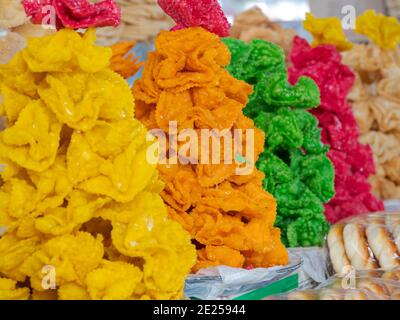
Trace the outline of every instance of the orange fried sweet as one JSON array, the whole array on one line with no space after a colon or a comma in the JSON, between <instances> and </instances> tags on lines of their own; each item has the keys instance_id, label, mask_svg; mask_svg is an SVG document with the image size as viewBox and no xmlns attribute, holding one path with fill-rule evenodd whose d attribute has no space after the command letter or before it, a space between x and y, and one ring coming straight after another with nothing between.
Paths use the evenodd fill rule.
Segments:
<instances>
[{"instance_id":1,"label":"orange fried sweet","mask_svg":"<svg viewBox=\"0 0 400 320\"><path fill-rule=\"evenodd\" d=\"M126 79L132 77L138 72L142 65L134 55L133 53L129 54L129 52L135 45L135 41L125 41L123 42L119 42L111 46L112 52L112 57L110 63L110 68L119 74Z\"/></svg>"},{"instance_id":2,"label":"orange fried sweet","mask_svg":"<svg viewBox=\"0 0 400 320\"><path fill-rule=\"evenodd\" d=\"M243 115L242 110L246 105L253 90L251 86L232 77L224 68L230 61L230 52L217 36L198 26L172 32L161 31L155 42L156 50L149 55L144 68L142 77L135 83L133 90L136 102L136 116L150 129L162 130L168 137L166 145L167 151L171 150L171 121L176 123L177 133L190 129L195 136L193 140L183 142L179 140L174 147L179 150L185 145L185 153L180 151L174 158L167 152L167 160L179 160L172 164L168 162L159 165L160 177L166 185L161 195L168 208L169 215L183 226L190 234L198 249L198 261L192 271L216 265L266 267L274 265L285 265L288 261L288 254L279 237L279 230L273 227L276 215L276 200L262 188L263 174L255 169L255 163L264 146L264 134L254 127L253 121ZM216 131L219 135L202 137L203 128ZM220 144L215 147L214 137L220 137ZM237 170L251 167L241 175ZM225 161L225 155L230 156L231 161ZM185 162L181 159L192 160Z\"/></svg>"}]
</instances>

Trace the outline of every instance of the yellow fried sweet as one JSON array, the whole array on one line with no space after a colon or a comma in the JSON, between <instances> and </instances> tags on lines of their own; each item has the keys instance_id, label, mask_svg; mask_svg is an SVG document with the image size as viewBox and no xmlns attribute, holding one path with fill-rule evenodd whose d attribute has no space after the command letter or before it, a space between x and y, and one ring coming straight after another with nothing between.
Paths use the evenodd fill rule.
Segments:
<instances>
[{"instance_id":1,"label":"yellow fried sweet","mask_svg":"<svg viewBox=\"0 0 400 320\"><path fill-rule=\"evenodd\" d=\"M76 132L72 135L70 145L67 154L68 170L69 176L78 187L90 193L94 193L108 196L120 202L127 202L132 200L134 196L144 189L153 177L155 166L147 161L147 149L151 144L145 141L146 133L144 126L134 119L126 119L126 120L113 123L100 123L91 131L87 133L82 133Z\"/></svg>"},{"instance_id":2,"label":"yellow fried sweet","mask_svg":"<svg viewBox=\"0 0 400 320\"><path fill-rule=\"evenodd\" d=\"M29 102L25 108L20 113L17 120L14 125L7 128L0 133L0 153L3 157L8 159L27 169L38 171L44 171L54 162L59 144L59 136L61 129L61 125L56 119L52 113L43 106L42 102L37 100Z\"/></svg>"},{"instance_id":3,"label":"yellow fried sweet","mask_svg":"<svg viewBox=\"0 0 400 320\"><path fill-rule=\"evenodd\" d=\"M82 72L75 72L71 74L48 74L44 82L44 86L39 88L38 92L40 97L44 102L56 115L59 121L65 123L73 129L86 131L91 129L95 124L98 119L107 120L117 120L125 117L130 119L133 115L133 103L132 96L127 93L126 87L128 86L124 79L115 73L109 70L105 70L94 74L90 74Z\"/></svg>"},{"instance_id":4,"label":"yellow fried sweet","mask_svg":"<svg viewBox=\"0 0 400 320\"><path fill-rule=\"evenodd\" d=\"M63 30L51 35L39 38L30 38L26 49L22 51L23 57L32 72L38 73L43 72L67 72L82 71L86 73L95 73L104 69L109 66L110 61L112 54L112 50L106 47L94 46L95 39L95 29L89 29L83 36L70 30Z\"/></svg>"},{"instance_id":5,"label":"yellow fried sweet","mask_svg":"<svg viewBox=\"0 0 400 320\"><path fill-rule=\"evenodd\" d=\"M76 190L74 190L65 198L68 202L67 207L60 207L49 209L43 212L43 215L35 219L34 225L37 230L45 234L56 236L70 233L79 228L83 224L92 219L97 209L101 208L106 203L110 200Z\"/></svg>"},{"instance_id":6,"label":"yellow fried sweet","mask_svg":"<svg viewBox=\"0 0 400 320\"><path fill-rule=\"evenodd\" d=\"M48 169L40 173L33 171L20 171L8 172L7 175L2 175L5 182L0 188L0 225L6 225L9 231L13 231L17 228L17 235L21 237L30 237L38 234L34 227L35 219L39 216L44 214L49 210L54 209L62 205L66 196L72 191L72 184L69 179L67 174L65 156L60 155L56 159L52 166Z\"/></svg>"},{"instance_id":7,"label":"yellow fried sweet","mask_svg":"<svg viewBox=\"0 0 400 320\"><path fill-rule=\"evenodd\" d=\"M310 13L306 13L306 19L303 24L305 30L309 31L314 38L313 44L311 45L315 46L327 44L336 46L337 49L341 51L348 50L352 48L352 43L347 40L340 21L339 18L334 17L326 18L316 18Z\"/></svg>"},{"instance_id":8,"label":"yellow fried sweet","mask_svg":"<svg viewBox=\"0 0 400 320\"><path fill-rule=\"evenodd\" d=\"M60 286L58 290L58 298L61 300L90 300L90 298L89 294L86 289L82 286L74 282L70 282L72 283L67 283Z\"/></svg>"},{"instance_id":9,"label":"yellow fried sweet","mask_svg":"<svg viewBox=\"0 0 400 320\"><path fill-rule=\"evenodd\" d=\"M55 271L56 281L57 285L62 285L69 282L76 282L79 284L83 284L88 273L98 267L101 262L104 252L101 235L96 238L85 232L79 232L75 235L65 235L53 238L42 245L37 251L24 261L20 268L21 272L30 277L32 288L41 291L45 290L42 286L43 274L41 269L45 266L53 266Z\"/></svg>"},{"instance_id":10,"label":"yellow fried sweet","mask_svg":"<svg viewBox=\"0 0 400 320\"><path fill-rule=\"evenodd\" d=\"M22 52L18 52L9 63L4 65L0 65L0 78L2 85L6 85L18 92L27 96L30 98L37 98L37 88L36 84L43 76L43 74L33 73L29 68L27 64L22 55ZM21 110L21 105L17 108Z\"/></svg>"},{"instance_id":11,"label":"yellow fried sweet","mask_svg":"<svg viewBox=\"0 0 400 320\"><path fill-rule=\"evenodd\" d=\"M0 300L26 300L30 297L30 292L29 288L16 288L16 281L4 278L0 278Z\"/></svg>"},{"instance_id":12,"label":"yellow fried sweet","mask_svg":"<svg viewBox=\"0 0 400 320\"><path fill-rule=\"evenodd\" d=\"M2 105L4 109L4 113L7 119L10 123L14 123L17 119L19 114L27 105L30 101L30 98L24 94L17 91L3 83L2 89L2 93L3 101Z\"/></svg>"},{"instance_id":13,"label":"yellow fried sweet","mask_svg":"<svg viewBox=\"0 0 400 320\"><path fill-rule=\"evenodd\" d=\"M195 253L190 245L186 244L190 241L189 235L181 230L180 224L167 219L167 211L162 200L158 195L148 192L143 192L136 197L132 202L125 204L114 205L109 208L107 206L98 213L103 218L111 221L113 228L111 233L113 242L117 250L126 256L144 259L143 271L144 275L144 284L147 289L148 294L153 298L160 299L159 294L163 293L175 294L183 289L183 283L178 279L183 272L188 272L188 265L193 265L195 261ZM169 261L174 261L174 263L169 263Z\"/></svg>"},{"instance_id":14,"label":"yellow fried sweet","mask_svg":"<svg viewBox=\"0 0 400 320\"><path fill-rule=\"evenodd\" d=\"M141 270L131 264L123 262L117 262L103 261L101 267L88 274L86 278L86 282L89 294L92 299L99 300L105 300L116 299L120 300L125 299L129 299L133 297L134 293L137 293L138 288L143 276Z\"/></svg>"},{"instance_id":15,"label":"yellow fried sweet","mask_svg":"<svg viewBox=\"0 0 400 320\"><path fill-rule=\"evenodd\" d=\"M382 14L378 14L373 10L367 10L361 15L357 18L356 25L356 32L366 36L372 41L380 47L387 50L391 49L395 49L398 45L400 41L400 24L398 20L394 17L387 17Z\"/></svg>"},{"instance_id":16,"label":"yellow fried sweet","mask_svg":"<svg viewBox=\"0 0 400 320\"><path fill-rule=\"evenodd\" d=\"M50 36L34 39L6 65L0 66L0 93L3 98L0 108L0 114L6 116L6 129L0 132L0 163L6 167L0 174L0 276L0 298L63 299L182 299L185 278L197 258L188 233L177 223L168 219L166 208L159 195L164 186L158 176L156 165L147 159L147 151L152 142L146 140L147 130L134 117L135 106L132 93L128 85L121 76L109 69L111 49L94 46L94 30L89 30L83 36L72 30L64 29ZM16 289L28 284L29 288Z\"/></svg>"},{"instance_id":17,"label":"yellow fried sweet","mask_svg":"<svg viewBox=\"0 0 400 320\"><path fill-rule=\"evenodd\" d=\"M0 238L0 273L14 280L23 282L26 277L19 269L23 262L34 253L37 249L39 244L39 238L21 239L17 238L14 234L8 233Z\"/></svg>"}]
</instances>

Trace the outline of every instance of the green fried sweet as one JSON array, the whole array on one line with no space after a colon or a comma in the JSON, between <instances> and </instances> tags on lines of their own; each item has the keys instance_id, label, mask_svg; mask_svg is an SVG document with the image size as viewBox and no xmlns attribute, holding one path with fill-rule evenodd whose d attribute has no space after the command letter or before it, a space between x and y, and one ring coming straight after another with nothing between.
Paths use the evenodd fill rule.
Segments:
<instances>
[{"instance_id":1,"label":"green fried sweet","mask_svg":"<svg viewBox=\"0 0 400 320\"><path fill-rule=\"evenodd\" d=\"M321 142L321 132L319 128L317 119L306 110L317 107L320 103L320 96L318 88L314 81L307 77L301 77L295 85L289 83L284 53L282 49L277 45L260 40L254 40L249 44L237 39L226 38L224 41L231 51L232 60L227 69L234 77L254 85L254 90L244 111L245 114L253 119L256 126L264 131L266 135L264 151L259 158L256 166L266 175L262 186L276 198L278 205L278 213L276 225L281 228L282 240L287 246L294 247L299 246L303 247L321 245L328 230L328 224L323 213L325 204L334 196L334 168L327 156L329 148Z\"/></svg>"}]
</instances>

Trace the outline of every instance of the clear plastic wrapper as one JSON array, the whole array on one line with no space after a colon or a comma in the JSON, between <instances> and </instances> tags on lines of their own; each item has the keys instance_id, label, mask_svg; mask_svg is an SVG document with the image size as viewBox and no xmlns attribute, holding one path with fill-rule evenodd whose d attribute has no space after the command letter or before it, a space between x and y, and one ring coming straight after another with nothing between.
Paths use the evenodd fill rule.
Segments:
<instances>
[{"instance_id":1,"label":"clear plastic wrapper","mask_svg":"<svg viewBox=\"0 0 400 320\"><path fill-rule=\"evenodd\" d=\"M287 266L279 267L246 269L240 268L234 268L225 266L213 267L199 270L196 274L189 275L186 281L185 288L185 294L187 297L204 300L226 300L233 296L237 296L273 283L291 275L296 272L301 268L303 260L300 256L294 253L290 253L290 260Z\"/></svg>"},{"instance_id":2,"label":"clear plastic wrapper","mask_svg":"<svg viewBox=\"0 0 400 320\"><path fill-rule=\"evenodd\" d=\"M385 270L391 270L400 266L400 212L381 212L377 213L363 215L350 219L341 221L331 227L327 239L327 243L330 258L334 271L339 274L344 274L348 272L349 268L356 270L374 270L378 269Z\"/></svg>"},{"instance_id":3,"label":"clear plastic wrapper","mask_svg":"<svg viewBox=\"0 0 400 320\"><path fill-rule=\"evenodd\" d=\"M300 289L304 290L308 289L312 289L319 285L319 284L324 283L332 276L332 270L329 259L328 251L326 247L311 247L307 248L289 248L288 250L290 255L296 255L300 256L302 260L302 264L298 271L298 285Z\"/></svg>"},{"instance_id":4,"label":"clear plastic wrapper","mask_svg":"<svg viewBox=\"0 0 400 320\"><path fill-rule=\"evenodd\" d=\"M339 276L335 276L331 278L325 283L313 290L293 291L287 294L279 295L267 298L267 300L400 300L400 284L399 280L400 272L399 268L394 270L386 272L382 271L363 271L347 275L343 277Z\"/></svg>"}]
</instances>

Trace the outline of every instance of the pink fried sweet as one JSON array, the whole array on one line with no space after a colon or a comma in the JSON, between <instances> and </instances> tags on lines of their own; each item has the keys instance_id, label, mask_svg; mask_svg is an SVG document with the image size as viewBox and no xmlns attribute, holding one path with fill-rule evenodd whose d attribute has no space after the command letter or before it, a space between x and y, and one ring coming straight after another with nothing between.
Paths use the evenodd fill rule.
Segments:
<instances>
[{"instance_id":1,"label":"pink fried sweet","mask_svg":"<svg viewBox=\"0 0 400 320\"><path fill-rule=\"evenodd\" d=\"M291 57L293 65L289 71L289 78L291 83L296 83L300 76L307 76L312 78L317 84L320 90L321 98L321 103L319 107L311 111L318 118L323 142L330 146L329 157L335 168L335 196L325 207L325 214L329 222L334 223L346 217L369 212L380 211L384 209L383 203L371 193L371 186L368 180L369 176L375 173L375 166L370 146L360 144L359 139L360 131L351 108L346 98L354 83L355 76L351 70L343 64L340 53L333 45L320 45L312 48L305 39L295 37Z\"/></svg>"},{"instance_id":2,"label":"pink fried sweet","mask_svg":"<svg viewBox=\"0 0 400 320\"><path fill-rule=\"evenodd\" d=\"M190 27L202 27L207 30L218 35L218 36L223 37L229 36L230 32L230 25L217 0L158 0L159 5L177 24L172 30L177 30Z\"/></svg>"},{"instance_id":3,"label":"pink fried sweet","mask_svg":"<svg viewBox=\"0 0 400 320\"><path fill-rule=\"evenodd\" d=\"M106 0L93 4L86 0L21 0L26 13L31 19L33 23L38 24L46 23L45 19L51 12L46 6L51 6L54 8L56 16L56 26L58 30L63 27L67 28L76 29L94 27L115 26L119 25L121 17L121 9L115 4L114 0Z\"/></svg>"}]
</instances>

